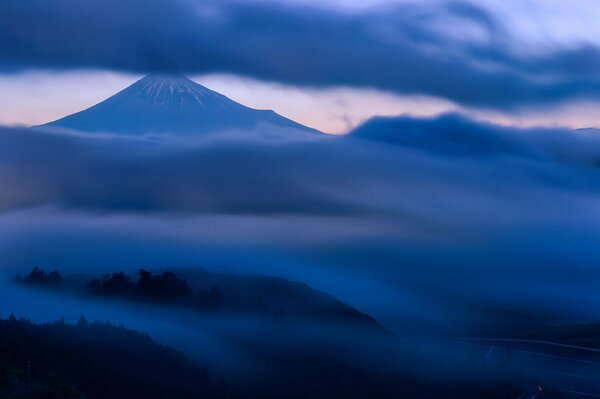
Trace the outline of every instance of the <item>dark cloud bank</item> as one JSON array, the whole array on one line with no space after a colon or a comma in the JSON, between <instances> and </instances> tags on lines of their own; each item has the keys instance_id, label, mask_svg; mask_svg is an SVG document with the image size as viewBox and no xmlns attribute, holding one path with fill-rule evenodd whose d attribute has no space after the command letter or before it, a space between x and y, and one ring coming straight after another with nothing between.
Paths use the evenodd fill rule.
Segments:
<instances>
[{"instance_id":1,"label":"dark cloud bank","mask_svg":"<svg viewBox=\"0 0 600 399\"><path fill-rule=\"evenodd\" d=\"M371 314L398 331L429 326L449 330L512 319L529 323L534 315L543 320L594 320L593 310L581 304L600 301L596 288L600 258L594 248L600 237L600 170L598 164L600 145L596 132L540 129L520 130L470 121L454 114L431 119L393 118L372 120L346 137L285 138L234 132L188 140L83 136L4 128L0 130L0 261L5 271L44 265L69 270L135 269L139 267L194 266L281 275L303 281L333 294Z\"/></svg>"},{"instance_id":2,"label":"dark cloud bank","mask_svg":"<svg viewBox=\"0 0 600 399\"><path fill-rule=\"evenodd\" d=\"M345 13L307 7L259 2L194 2L159 0L109 1L80 1L9 0L0 4L0 63L6 72L34 68L100 68L138 72L157 71L193 73L230 72L294 84L319 86L336 85L371 87L403 93L439 96L469 106L506 109L527 105L545 104L575 98L597 98L600 94L600 51L593 45L578 43L542 54L531 52L491 13L477 5L466 3L439 4L434 8L413 3L354 13ZM456 33L456 27L464 27L464 31Z\"/></svg>"}]
</instances>

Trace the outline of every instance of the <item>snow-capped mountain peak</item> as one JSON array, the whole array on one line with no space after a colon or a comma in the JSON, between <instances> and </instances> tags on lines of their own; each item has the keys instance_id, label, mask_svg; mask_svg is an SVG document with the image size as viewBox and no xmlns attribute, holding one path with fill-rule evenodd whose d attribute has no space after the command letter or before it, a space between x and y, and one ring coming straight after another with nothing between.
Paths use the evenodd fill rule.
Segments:
<instances>
[{"instance_id":1,"label":"snow-capped mountain peak","mask_svg":"<svg viewBox=\"0 0 600 399\"><path fill-rule=\"evenodd\" d=\"M239 104L222 95L194 82L183 75L171 75L151 74L136 83L136 87L139 91L139 96L151 99L154 104L186 106L199 106L203 108L208 106L204 103L211 102L226 107L231 107Z\"/></svg>"},{"instance_id":2,"label":"snow-capped mountain peak","mask_svg":"<svg viewBox=\"0 0 600 399\"><path fill-rule=\"evenodd\" d=\"M253 129L265 125L311 132L318 132L270 111L253 109L240 104L181 75L151 74L104 101L85 110L44 125L46 127L93 132L108 132L135 135L158 133L193 134L229 130Z\"/></svg>"}]
</instances>

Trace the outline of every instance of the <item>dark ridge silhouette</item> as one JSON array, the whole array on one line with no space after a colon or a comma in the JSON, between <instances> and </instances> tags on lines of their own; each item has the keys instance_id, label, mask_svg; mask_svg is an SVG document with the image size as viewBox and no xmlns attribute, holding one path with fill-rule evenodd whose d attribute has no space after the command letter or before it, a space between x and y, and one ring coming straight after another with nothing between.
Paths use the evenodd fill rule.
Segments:
<instances>
[{"instance_id":1,"label":"dark ridge silhouette","mask_svg":"<svg viewBox=\"0 0 600 399\"><path fill-rule=\"evenodd\" d=\"M0 399L14 398L67 399L75 398L106 399L118 399L213 398L225 396L225 387L213 383L207 371L191 362L182 354L168 347L156 344L148 335L106 323L89 322L82 316L77 325L65 324L63 320L44 324L35 324L25 319L18 319L12 315L7 319L0 319Z\"/></svg>"}]
</instances>

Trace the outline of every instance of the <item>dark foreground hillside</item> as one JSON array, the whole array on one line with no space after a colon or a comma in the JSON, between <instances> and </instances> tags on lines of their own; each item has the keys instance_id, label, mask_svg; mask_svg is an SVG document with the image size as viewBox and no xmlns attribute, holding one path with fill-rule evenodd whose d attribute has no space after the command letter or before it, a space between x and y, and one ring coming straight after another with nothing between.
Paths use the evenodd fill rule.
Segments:
<instances>
[{"instance_id":1,"label":"dark foreground hillside","mask_svg":"<svg viewBox=\"0 0 600 399\"><path fill-rule=\"evenodd\" d=\"M77 325L69 325L61 321L45 324L34 324L27 320L13 317L0 321L0 399L32 398L57 399L77 398L118 399L207 398L224 397L223 389L213 384L207 371L190 362L184 355L170 348L156 344L148 335L129 330L106 323L87 323L83 317Z\"/></svg>"},{"instance_id":2,"label":"dark foreground hillside","mask_svg":"<svg viewBox=\"0 0 600 399\"><path fill-rule=\"evenodd\" d=\"M270 277L211 273L198 269L152 272L140 270L138 276L118 272L98 277L87 275L69 275L63 278L58 271L49 272L36 268L26 276L17 278L23 296L44 290L55 298L67 294L63 303L67 308L71 301L102 302L105 309L125 307L132 320L149 317L153 320L163 320L177 332L166 336L150 325L148 331L180 349L199 364L208 365L214 375L227 381L228 385L212 383L207 373L186 360L184 356L168 348L154 344L148 335L105 324L81 322L74 326L58 322L41 326L13 318L0 322L0 375L5 398L182 398L241 397L249 399L410 398L434 398L465 399L470 398L511 399L525 395L538 398L563 398L574 386L572 381L537 371L546 370L567 374L571 366L590 359L560 350L561 364L555 360L556 348L522 343L461 339L457 337L417 340L386 334L376 321L327 295L300 284ZM579 368L580 372L595 376L597 368ZM28 364L32 370L32 389L28 389ZM83 313L95 314L92 306ZM585 392L595 392L588 383Z\"/></svg>"}]
</instances>

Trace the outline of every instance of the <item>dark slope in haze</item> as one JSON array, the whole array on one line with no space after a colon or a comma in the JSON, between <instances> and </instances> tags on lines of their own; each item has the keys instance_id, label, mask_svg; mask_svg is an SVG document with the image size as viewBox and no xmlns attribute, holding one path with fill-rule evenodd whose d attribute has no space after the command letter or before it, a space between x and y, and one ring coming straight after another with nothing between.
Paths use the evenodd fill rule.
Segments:
<instances>
[{"instance_id":1,"label":"dark slope in haze","mask_svg":"<svg viewBox=\"0 0 600 399\"><path fill-rule=\"evenodd\" d=\"M244 314L262 318L323 322L351 326L387 336L389 332L381 324L371 317L329 295L302 283L277 277L247 274L219 273L210 272L200 268L176 268L126 274L120 272L98 276L81 274L62 276L57 271L48 275L40 268L35 269L23 279L16 280L29 286L51 288L68 293L76 293L103 299L117 299L144 302L149 305L163 304L193 309L203 312L229 314ZM159 296L149 292L141 292L139 276L146 272L152 279L153 288ZM102 289L94 290L91 284L96 277L98 283L103 285ZM177 284L185 280L186 292ZM165 275L173 278L164 279Z\"/></svg>"},{"instance_id":2,"label":"dark slope in haze","mask_svg":"<svg viewBox=\"0 0 600 399\"><path fill-rule=\"evenodd\" d=\"M214 384L206 370L190 361L184 354L157 343L146 334L105 323L89 323L82 317L77 325L66 324L62 321L40 324L34 324L25 319L18 319L12 315L7 319L0 319L0 399L42 398L47 399L126 399L139 398L152 399L175 398L223 398L225 392Z\"/></svg>"}]
</instances>

